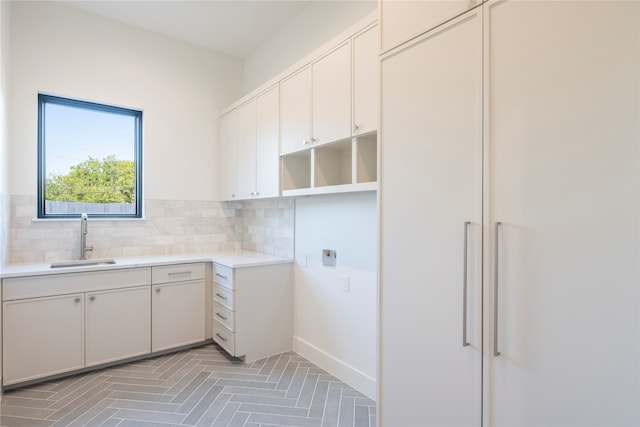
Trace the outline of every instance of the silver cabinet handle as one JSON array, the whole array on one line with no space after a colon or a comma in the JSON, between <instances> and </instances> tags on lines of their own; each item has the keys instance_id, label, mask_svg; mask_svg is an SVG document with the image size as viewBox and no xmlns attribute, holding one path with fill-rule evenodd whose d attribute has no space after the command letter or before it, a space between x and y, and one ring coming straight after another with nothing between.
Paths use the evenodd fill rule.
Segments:
<instances>
[{"instance_id":1,"label":"silver cabinet handle","mask_svg":"<svg viewBox=\"0 0 640 427\"><path fill-rule=\"evenodd\" d=\"M464 239L463 270L463 320L462 341L463 348L469 345L467 338L467 299L468 281L467 277L468 273L468 231L470 223L468 220L464 224Z\"/></svg>"},{"instance_id":2,"label":"silver cabinet handle","mask_svg":"<svg viewBox=\"0 0 640 427\"><path fill-rule=\"evenodd\" d=\"M229 277L219 274L220 273L216 273L216 276L224 279L226 279Z\"/></svg>"},{"instance_id":3,"label":"silver cabinet handle","mask_svg":"<svg viewBox=\"0 0 640 427\"><path fill-rule=\"evenodd\" d=\"M160 288L156 288L156 290L155 290L157 294L159 294L161 290Z\"/></svg>"},{"instance_id":4,"label":"silver cabinet handle","mask_svg":"<svg viewBox=\"0 0 640 427\"><path fill-rule=\"evenodd\" d=\"M498 290L499 282L499 229L501 225L501 222L496 222L495 225L494 254L494 324L494 328L493 333L494 337L493 346L493 355L496 357L501 354L498 350L498 316L499 312L498 308L499 294Z\"/></svg>"},{"instance_id":5,"label":"silver cabinet handle","mask_svg":"<svg viewBox=\"0 0 640 427\"><path fill-rule=\"evenodd\" d=\"M74 299L75 304L76 303L80 303L81 300L82 299L78 297Z\"/></svg>"},{"instance_id":6,"label":"silver cabinet handle","mask_svg":"<svg viewBox=\"0 0 640 427\"><path fill-rule=\"evenodd\" d=\"M216 333L216 336L222 340L222 341L226 342L227 340L227 339L223 337L218 333Z\"/></svg>"},{"instance_id":7,"label":"silver cabinet handle","mask_svg":"<svg viewBox=\"0 0 640 427\"><path fill-rule=\"evenodd\" d=\"M227 320L228 318L224 316L219 313L216 313L216 316L224 320Z\"/></svg>"},{"instance_id":8,"label":"silver cabinet handle","mask_svg":"<svg viewBox=\"0 0 640 427\"><path fill-rule=\"evenodd\" d=\"M91 301L95 301L95 296L90 296L89 300Z\"/></svg>"},{"instance_id":9,"label":"silver cabinet handle","mask_svg":"<svg viewBox=\"0 0 640 427\"><path fill-rule=\"evenodd\" d=\"M311 141L312 144L318 141L318 139L314 137L313 138L312 136Z\"/></svg>"},{"instance_id":10,"label":"silver cabinet handle","mask_svg":"<svg viewBox=\"0 0 640 427\"><path fill-rule=\"evenodd\" d=\"M309 140L303 140L302 145L307 145L311 142Z\"/></svg>"},{"instance_id":11,"label":"silver cabinet handle","mask_svg":"<svg viewBox=\"0 0 640 427\"><path fill-rule=\"evenodd\" d=\"M359 126L355 124L354 124L352 128L352 131L355 132L359 129Z\"/></svg>"},{"instance_id":12,"label":"silver cabinet handle","mask_svg":"<svg viewBox=\"0 0 640 427\"><path fill-rule=\"evenodd\" d=\"M228 299L224 296L218 293L216 293L216 297L217 296L222 299L225 300L226 300Z\"/></svg>"}]
</instances>

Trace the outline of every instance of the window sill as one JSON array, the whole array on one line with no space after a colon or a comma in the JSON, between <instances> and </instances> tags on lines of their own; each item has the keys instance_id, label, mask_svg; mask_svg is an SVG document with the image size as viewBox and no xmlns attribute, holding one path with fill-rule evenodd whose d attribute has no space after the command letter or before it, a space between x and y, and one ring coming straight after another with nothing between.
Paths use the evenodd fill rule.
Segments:
<instances>
[{"instance_id":1,"label":"window sill","mask_svg":"<svg viewBox=\"0 0 640 427\"><path fill-rule=\"evenodd\" d=\"M123 217L124 218L112 217L108 218L104 217L89 217L89 222L101 222L112 221L121 222L132 221L132 222L147 221L146 217L139 218ZM32 223L43 222L79 222L81 218L32 218Z\"/></svg>"}]
</instances>

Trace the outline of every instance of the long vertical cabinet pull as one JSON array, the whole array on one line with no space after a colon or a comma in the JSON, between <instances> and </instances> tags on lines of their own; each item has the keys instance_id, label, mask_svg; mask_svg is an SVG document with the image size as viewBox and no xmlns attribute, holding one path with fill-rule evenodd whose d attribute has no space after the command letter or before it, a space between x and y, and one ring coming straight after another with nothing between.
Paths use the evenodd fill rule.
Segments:
<instances>
[{"instance_id":1,"label":"long vertical cabinet pull","mask_svg":"<svg viewBox=\"0 0 640 427\"><path fill-rule=\"evenodd\" d=\"M498 297L499 273L498 269L499 265L499 229L501 225L501 222L495 222L495 233L494 246L495 250L494 255L494 329L493 333L494 337L493 344L493 355L496 357L501 354L498 350Z\"/></svg>"},{"instance_id":2,"label":"long vertical cabinet pull","mask_svg":"<svg viewBox=\"0 0 640 427\"><path fill-rule=\"evenodd\" d=\"M468 282L467 278L468 272L468 229L471 221L466 221L464 224L464 244L463 267L463 320L462 341L463 348L469 345L467 338L467 296Z\"/></svg>"}]
</instances>

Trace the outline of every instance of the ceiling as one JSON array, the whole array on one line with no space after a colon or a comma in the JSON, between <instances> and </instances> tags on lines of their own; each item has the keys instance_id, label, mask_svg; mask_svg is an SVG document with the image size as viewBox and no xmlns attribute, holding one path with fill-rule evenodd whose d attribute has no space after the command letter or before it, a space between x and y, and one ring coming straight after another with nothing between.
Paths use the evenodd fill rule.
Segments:
<instances>
[{"instance_id":1,"label":"ceiling","mask_svg":"<svg viewBox=\"0 0 640 427\"><path fill-rule=\"evenodd\" d=\"M126 0L122 1L104 0L56 0L60 3L193 44L239 58L244 59L266 40L309 5L311 0L286 0L282 1L262 0Z\"/></svg>"}]
</instances>

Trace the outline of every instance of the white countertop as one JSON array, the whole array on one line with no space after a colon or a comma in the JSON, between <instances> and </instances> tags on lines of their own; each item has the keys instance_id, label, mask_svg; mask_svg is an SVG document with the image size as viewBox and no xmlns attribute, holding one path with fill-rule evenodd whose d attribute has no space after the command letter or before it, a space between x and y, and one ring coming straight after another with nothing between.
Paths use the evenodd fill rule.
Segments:
<instances>
[{"instance_id":1,"label":"white countertop","mask_svg":"<svg viewBox=\"0 0 640 427\"><path fill-rule=\"evenodd\" d=\"M227 251L202 254L187 254L156 256L121 258L114 258L117 263L106 265L93 265L58 268L51 268L51 263L14 264L3 267L0 272L0 278L5 278L42 275L49 274L60 274L83 271L93 271L140 267L197 262L212 262L224 265L231 268L241 268L294 262L290 259L249 251Z\"/></svg>"}]
</instances>

